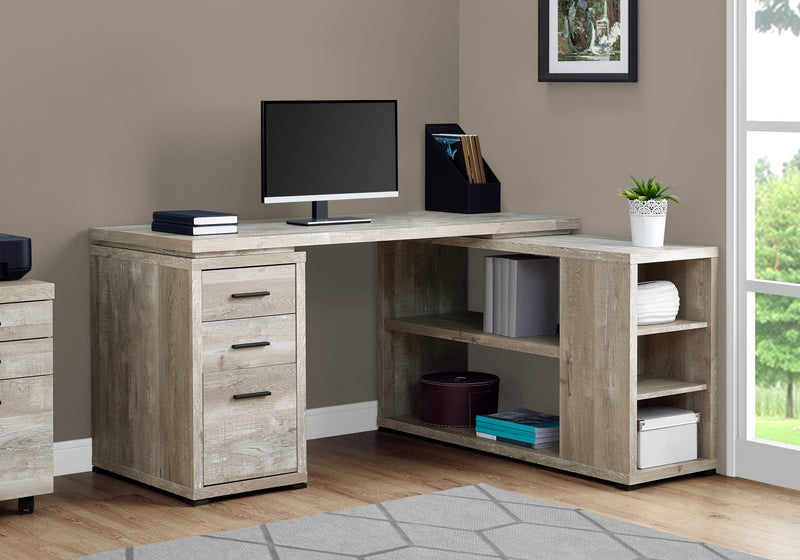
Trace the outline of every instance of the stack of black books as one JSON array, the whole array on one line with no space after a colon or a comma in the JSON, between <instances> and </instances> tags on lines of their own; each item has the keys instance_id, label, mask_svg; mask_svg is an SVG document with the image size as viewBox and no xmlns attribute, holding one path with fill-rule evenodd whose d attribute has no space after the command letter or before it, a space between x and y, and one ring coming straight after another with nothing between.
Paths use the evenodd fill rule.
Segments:
<instances>
[{"instance_id":1,"label":"stack of black books","mask_svg":"<svg viewBox=\"0 0 800 560\"><path fill-rule=\"evenodd\" d=\"M174 211L153 211L153 220L151 226L152 231L198 236L198 235L229 234L238 233L238 216L234 214L202 210L178 210Z\"/></svg>"}]
</instances>

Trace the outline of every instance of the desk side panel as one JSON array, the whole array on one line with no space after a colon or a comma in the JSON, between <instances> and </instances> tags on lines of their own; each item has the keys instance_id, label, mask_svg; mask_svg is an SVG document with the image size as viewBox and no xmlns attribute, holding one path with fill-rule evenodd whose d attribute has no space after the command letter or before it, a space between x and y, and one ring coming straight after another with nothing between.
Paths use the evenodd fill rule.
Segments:
<instances>
[{"instance_id":1,"label":"desk side panel","mask_svg":"<svg viewBox=\"0 0 800 560\"><path fill-rule=\"evenodd\" d=\"M561 347L560 376L561 458L578 463L626 475L634 469L635 437L635 349L631 287L636 285L636 268L624 264L578 259L562 258L560 262L560 341Z\"/></svg>"},{"instance_id":2,"label":"desk side panel","mask_svg":"<svg viewBox=\"0 0 800 560\"><path fill-rule=\"evenodd\" d=\"M201 405L195 381L200 378L194 371L198 366L192 352L198 345L192 343L200 319L193 316L193 300L199 297L199 273L189 269L163 265L138 259L135 251L107 250L100 254L94 251L91 257L92 321L92 404L93 464L98 467L151 483L155 478L192 489L198 476L193 471L193 443L201 437L195 428Z\"/></svg>"},{"instance_id":3,"label":"desk side panel","mask_svg":"<svg viewBox=\"0 0 800 560\"><path fill-rule=\"evenodd\" d=\"M307 388L306 379L306 274L305 252L299 252L292 255L299 259L295 266L295 284L296 348L297 412L297 451L298 473L302 478L301 482L307 482L307 446L306 442L307 434L306 411Z\"/></svg>"}]
</instances>

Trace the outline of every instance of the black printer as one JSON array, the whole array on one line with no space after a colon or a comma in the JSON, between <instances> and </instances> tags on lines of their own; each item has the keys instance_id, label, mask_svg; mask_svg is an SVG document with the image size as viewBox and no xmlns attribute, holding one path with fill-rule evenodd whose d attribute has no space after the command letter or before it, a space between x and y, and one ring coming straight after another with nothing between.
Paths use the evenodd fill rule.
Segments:
<instances>
[{"instance_id":1,"label":"black printer","mask_svg":"<svg viewBox=\"0 0 800 560\"><path fill-rule=\"evenodd\" d=\"M31 268L31 242L30 238L0 233L0 281L13 280L17 280L23 277Z\"/></svg>"}]
</instances>

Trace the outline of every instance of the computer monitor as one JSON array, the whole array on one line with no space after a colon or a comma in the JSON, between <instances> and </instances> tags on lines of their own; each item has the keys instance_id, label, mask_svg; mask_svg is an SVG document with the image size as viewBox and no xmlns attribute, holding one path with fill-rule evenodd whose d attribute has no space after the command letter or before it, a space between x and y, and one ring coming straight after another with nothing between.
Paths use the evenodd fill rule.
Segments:
<instances>
[{"instance_id":1,"label":"computer monitor","mask_svg":"<svg viewBox=\"0 0 800 560\"><path fill-rule=\"evenodd\" d=\"M397 100L326 100L322 101L261 101L262 202L267 203L312 202L312 218L291 220L287 223L314 225L367 222L368 218L346 217L328 217L327 207L328 201L353 199L398 197L397 132Z\"/></svg>"}]
</instances>

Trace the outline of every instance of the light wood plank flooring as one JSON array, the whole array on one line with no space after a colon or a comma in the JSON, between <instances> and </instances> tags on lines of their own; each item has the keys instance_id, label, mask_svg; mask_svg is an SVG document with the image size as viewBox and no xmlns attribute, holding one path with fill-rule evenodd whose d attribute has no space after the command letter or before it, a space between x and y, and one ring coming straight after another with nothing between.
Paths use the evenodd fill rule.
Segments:
<instances>
[{"instance_id":1,"label":"light wood plank flooring","mask_svg":"<svg viewBox=\"0 0 800 560\"><path fill-rule=\"evenodd\" d=\"M695 476L649 484L634 491L624 491L602 482L390 432L371 432L309 441L309 483L306 489L269 492L216 501L201 507L190 507L179 498L95 472L56 477L54 494L37 497L35 514L18 516L16 500L0 502L0 559L14 560L71 558L86 554L260 524L482 482L536 498L570 505L690 538L776 559L800 558L800 493L754 482L720 476Z\"/></svg>"}]
</instances>

